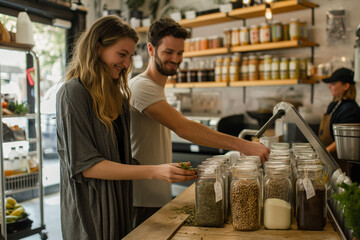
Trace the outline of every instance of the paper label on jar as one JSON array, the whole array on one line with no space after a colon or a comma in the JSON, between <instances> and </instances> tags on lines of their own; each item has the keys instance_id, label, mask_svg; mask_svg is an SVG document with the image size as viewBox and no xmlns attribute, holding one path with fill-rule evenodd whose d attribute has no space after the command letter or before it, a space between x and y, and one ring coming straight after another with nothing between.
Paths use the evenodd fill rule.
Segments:
<instances>
[{"instance_id":1,"label":"paper label on jar","mask_svg":"<svg viewBox=\"0 0 360 240\"><path fill-rule=\"evenodd\" d=\"M216 75L220 75L221 73L221 68L220 67L216 67L215 69L215 73Z\"/></svg>"},{"instance_id":2,"label":"paper label on jar","mask_svg":"<svg viewBox=\"0 0 360 240\"><path fill-rule=\"evenodd\" d=\"M223 199L222 188L221 183L218 181L217 180L214 184L215 196L215 201L218 202L222 200Z\"/></svg>"},{"instance_id":3,"label":"paper label on jar","mask_svg":"<svg viewBox=\"0 0 360 240\"><path fill-rule=\"evenodd\" d=\"M240 43L242 44L247 43L249 42L249 38L248 31L241 31L240 34Z\"/></svg>"},{"instance_id":4,"label":"paper label on jar","mask_svg":"<svg viewBox=\"0 0 360 240\"><path fill-rule=\"evenodd\" d=\"M230 74L235 74L236 72L236 68L238 67L234 66L230 66L229 70Z\"/></svg>"},{"instance_id":5,"label":"paper label on jar","mask_svg":"<svg viewBox=\"0 0 360 240\"><path fill-rule=\"evenodd\" d=\"M264 64L264 71L271 71L271 64L270 64L266 63L268 64Z\"/></svg>"},{"instance_id":6,"label":"paper label on jar","mask_svg":"<svg viewBox=\"0 0 360 240\"><path fill-rule=\"evenodd\" d=\"M315 196L315 193L312 182L311 181L309 178L305 178L303 181L304 189L305 187L306 195L307 199L309 199Z\"/></svg>"},{"instance_id":7,"label":"paper label on jar","mask_svg":"<svg viewBox=\"0 0 360 240\"><path fill-rule=\"evenodd\" d=\"M248 71L248 66L247 65L243 65L241 68L242 73L247 73Z\"/></svg>"},{"instance_id":8,"label":"paper label on jar","mask_svg":"<svg viewBox=\"0 0 360 240\"><path fill-rule=\"evenodd\" d=\"M249 65L248 70L250 72L255 72L256 70L256 66L254 65Z\"/></svg>"}]
</instances>

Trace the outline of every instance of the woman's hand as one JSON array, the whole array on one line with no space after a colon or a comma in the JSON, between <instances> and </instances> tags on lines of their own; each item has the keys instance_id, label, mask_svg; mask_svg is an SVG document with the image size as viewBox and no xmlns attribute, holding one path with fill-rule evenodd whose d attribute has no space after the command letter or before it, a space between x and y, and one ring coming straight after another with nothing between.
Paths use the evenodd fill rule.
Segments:
<instances>
[{"instance_id":1,"label":"woman's hand","mask_svg":"<svg viewBox=\"0 0 360 240\"><path fill-rule=\"evenodd\" d=\"M160 180L166 182L172 183L177 182L183 182L196 179L197 177L195 171L191 171L179 168L177 163L172 163L170 164L154 165L153 179Z\"/></svg>"},{"instance_id":2,"label":"woman's hand","mask_svg":"<svg viewBox=\"0 0 360 240\"><path fill-rule=\"evenodd\" d=\"M268 160L270 151L270 149L261 143L259 142L248 142L249 144L245 149L244 147L242 153L249 156L260 156L261 160L262 164L263 163Z\"/></svg>"}]
</instances>

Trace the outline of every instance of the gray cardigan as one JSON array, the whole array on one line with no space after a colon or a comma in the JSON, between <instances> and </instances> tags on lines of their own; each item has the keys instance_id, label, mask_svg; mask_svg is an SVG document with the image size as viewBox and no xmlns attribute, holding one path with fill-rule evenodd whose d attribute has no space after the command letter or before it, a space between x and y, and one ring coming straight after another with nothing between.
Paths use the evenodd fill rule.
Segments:
<instances>
[{"instance_id":1,"label":"gray cardigan","mask_svg":"<svg viewBox=\"0 0 360 240\"><path fill-rule=\"evenodd\" d=\"M114 240L120 239L131 231L132 221L132 181L116 181L85 178L82 174L83 171L100 162L104 159L126 164L132 164L129 134L129 111L126 107L121 117L124 133L124 156L119 156L117 139L110 134L105 127L95 115L93 111L91 98L88 92L78 79L72 79L61 87L57 94L56 110L57 122L58 153L60 157L61 181L61 220L63 240L83 239Z\"/></svg>"}]
</instances>

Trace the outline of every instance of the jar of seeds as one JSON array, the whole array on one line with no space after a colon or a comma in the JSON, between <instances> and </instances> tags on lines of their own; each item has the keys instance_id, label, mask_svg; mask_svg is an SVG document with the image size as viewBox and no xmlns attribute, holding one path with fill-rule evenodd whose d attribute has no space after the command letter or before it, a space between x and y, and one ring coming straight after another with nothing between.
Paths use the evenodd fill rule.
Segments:
<instances>
[{"instance_id":1,"label":"jar of seeds","mask_svg":"<svg viewBox=\"0 0 360 240\"><path fill-rule=\"evenodd\" d=\"M231 198L231 203L233 226L236 230L250 231L259 229L260 223L260 185L258 177L258 170L256 165L253 164L249 165L245 164L243 165L239 165L232 168Z\"/></svg>"},{"instance_id":2,"label":"jar of seeds","mask_svg":"<svg viewBox=\"0 0 360 240\"><path fill-rule=\"evenodd\" d=\"M195 184L195 220L198 226L219 227L223 226L224 220L224 189L219 167L214 165L205 166L203 165L199 165L197 174L199 175Z\"/></svg>"}]
</instances>

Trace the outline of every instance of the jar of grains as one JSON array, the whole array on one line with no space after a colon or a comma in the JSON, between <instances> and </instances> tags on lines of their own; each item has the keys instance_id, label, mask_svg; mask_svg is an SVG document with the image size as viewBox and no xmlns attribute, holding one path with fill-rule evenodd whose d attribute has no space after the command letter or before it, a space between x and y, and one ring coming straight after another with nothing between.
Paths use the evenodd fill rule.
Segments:
<instances>
[{"instance_id":1,"label":"jar of grains","mask_svg":"<svg viewBox=\"0 0 360 240\"><path fill-rule=\"evenodd\" d=\"M238 46L240 45L240 41L239 30L238 28L232 28L231 35L231 45L234 46Z\"/></svg>"},{"instance_id":2,"label":"jar of grains","mask_svg":"<svg viewBox=\"0 0 360 240\"><path fill-rule=\"evenodd\" d=\"M198 177L195 184L195 219L196 223L200 226L215 227L221 227L224 222L224 185L220 169L220 167L215 165L199 165L197 173Z\"/></svg>"},{"instance_id":3,"label":"jar of grains","mask_svg":"<svg viewBox=\"0 0 360 240\"><path fill-rule=\"evenodd\" d=\"M222 82L229 82L230 78L230 66L231 58L227 57L223 59L222 72Z\"/></svg>"},{"instance_id":4,"label":"jar of grains","mask_svg":"<svg viewBox=\"0 0 360 240\"><path fill-rule=\"evenodd\" d=\"M259 229L260 223L260 185L258 175L258 170L256 165L252 164L246 164L242 165L237 165L232 168L231 197L231 201L232 221L233 227L237 230L250 231Z\"/></svg>"},{"instance_id":5,"label":"jar of grains","mask_svg":"<svg viewBox=\"0 0 360 240\"><path fill-rule=\"evenodd\" d=\"M292 211L292 183L290 178L291 170L290 165L282 164L276 165L269 165L266 167L264 181L264 227L267 229L288 229L291 227Z\"/></svg>"},{"instance_id":6,"label":"jar of grains","mask_svg":"<svg viewBox=\"0 0 360 240\"><path fill-rule=\"evenodd\" d=\"M288 79L289 77L289 59L287 57L283 57L281 58L280 67L280 79Z\"/></svg>"},{"instance_id":7,"label":"jar of grains","mask_svg":"<svg viewBox=\"0 0 360 240\"><path fill-rule=\"evenodd\" d=\"M259 59L259 63L258 72L259 72L258 74L259 80L264 80L264 56L260 56Z\"/></svg>"},{"instance_id":8,"label":"jar of grains","mask_svg":"<svg viewBox=\"0 0 360 240\"><path fill-rule=\"evenodd\" d=\"M241 78L239 77L240 65L240 57L239 53L235 53L232 57L232 62L231 60L229 72L230 74L230 81L237 81Z\"/></svg>"},{"instance_id":9,"label":"jar of grains","mask_svg":"<svg viewBox=\"0 0 360 240\"><path fill-rule=\"evenodd\" d=\"M272 40L273 42L277 42L282 40L282 24L278 21L274 21L272 25L272 32L271 30Z\"/></svg>"},{"instance_id":10,"label":"jar of grains","mask_svg":"<svg viewBox=\"0 0 360 240\"><path fill-rule=\"evenodd\" d=\"M289 34L289 24L283 24L283 39L284 41L288 41L290 39Z\"/></svg>"},{"instance_id":11,"label":"jar of grains","mask_svg":"<svg viewBox=\"0 0 360 240\"><path fill-rule=\"evenodd\" d=\"M249 58L249 65L248 69L249 75L249 80L258 80L259 78L258 74L259 70L259 61L256 55L251 55Z\"/></svg>"},{"instance_id":12,"label":"jar of grains","mask_svg":"<svg viewBox=\"0 0 360 240\"><path fill-rule=\"evenodd\" d=\"M240 29L240 34L239 32L240 38L240 45L249 45L249 31L248 27L244 26L243 25Z\"/></svg>"},{"instance_id":13,"label":"jar of grains","mask_svg":"<svg viewBox=\"0 0 360 240\"><path fill-rule=\"evenodd\" d=\"M306 41L307 39L307 23L306 21L302 21L299 23L300 31L300 39Z\"/></svg>"},{"instance_id":14,"label":"jar of grains","mask_svg":"<svg viewBox=\"0 0 360 240\"><path fill-rule=\"evenodd\" d=\"M319 165L313 165L309 166L299 166L297 170L298 174L296 185L296 206L297 224L299 230L323 230L326 224L326 216L327 212L326 205L327 194L326 189L326 185L322 178L322 174L323 166Z\"/></svg>"},{"instance_id":15,"label":"jar of grains","mask_svg":"<svg viewBox=\"0 0 360 240\"><path fill-rule=\"evenodd\" d=\"M231 33L231 29L224 29L224 47L228 48L231 47L231 38L232 34Z\"/></svg>"},{"instance_id":16,"label":"jar of grains","mask_svg":"<svg viewBox=\"0 0 360 240\"><path fill-rule=\"evenodd\" d=\"M307 79L307 71L308 59L306 58L304 58L300 60L300 78L303 79Z\"/></svg>"},{"instance_id":17,"label":"jar of grains","mask_svg":"<svg viewBox=\"0 0 360 240\"><path fill-rule=\"evenodd\" d=\"M244 80L249 80L249 70L248 72L249 64L249 57L245 56L242 58L241 69L241 79Z\"/></svg>"},{"instance_id":18,"label":"jar of grains","mask_svg":"<svg viewBox=\"0 0 360 240\"><path fill-rule=\"evenodd\" d=\"M291 57L289 64L289 78L294 79L299 79L300 77L300 68L299 59L295 57Z\"/></svg>"},{"instance_id":19,"label":"jar of grains","mask_svg":"<svg viewBox=\"0 0 360 240\"><path fill-rule=\"evenodd\" d=\"M264 58L264 80L270 80L271 78L272 56L270 55L265 55Z\"/></svg>"},{"instance_id":20,"label":"jar of grains","mask_svg":"<svg viewBox=\"0 0 360 240\"><path fill-rule=\"evenodd\" d=\"M259 42L259 26L256 25L252 25L250 29L250 43L253 44L258 44Z\"/></svg>"},{"instance_id":21,"label":"jar of grains","mask_svg":"<svg viewBox=\"0 0 360 240\"><path fill-rule=\"evenodd\" d=\"M275 80L280 78L280 62L278 57L276 57L272 58L271 77L274 81Z\"/></svg>"},{"instance_id":22,"label":"jar of grains","mask_svg":"<svg viewBox=\"0 0 360 240\"><path fill-rule=\"evenodd\" d=\"M216 60L215 65L215 82L221 82L222 80L222 67L223 61L222 57L218 57Z\"/></svg>"},{"instance_id":23,"label":"jar of grains","mask_svg":"<svg viewBox=\"0 0 360 240\"><path fill-rule=\"evenodd\" d=\"M293 19L290 20L289 28L290 28L289 34L290 36L290 40L299 40L300 38L300 24L298 19L293 18Z\"/></svg>"},{"instance_id":24,"label":"jar of grains","mask_svg":"<svg viewBox=\"0 0 360 240\"><path fill-rule=\"evenodd\" d=\"M270 25L267 23L262 23L260 29L260 36L259 34L260 39L260 43L266 43L270 42L271 33L270 29Z\"/></svg>"}]
</instances>

